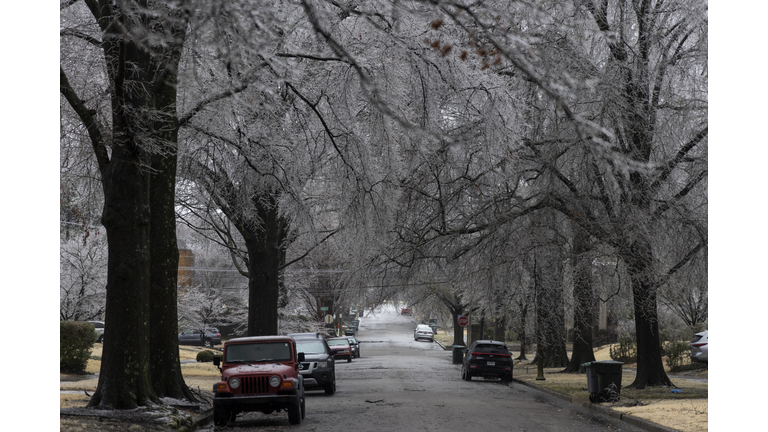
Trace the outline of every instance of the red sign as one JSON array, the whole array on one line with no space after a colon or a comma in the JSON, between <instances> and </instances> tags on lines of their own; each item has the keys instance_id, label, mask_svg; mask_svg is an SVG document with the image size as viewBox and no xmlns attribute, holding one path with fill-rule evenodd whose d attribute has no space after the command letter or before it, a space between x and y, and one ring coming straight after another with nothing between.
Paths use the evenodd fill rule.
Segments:
<instances>
[{"instance_id":1,"label":"red sign","mask_svg":"<svg viewBox=\"0 0 768 432\"><path fill-rule=\"evenodd\" d=\"M458 315L458 324L463 327L467 325L469 322L469 321L468 317L464 315L460 315L459 317Z\"/></svg>"}]
</instances>

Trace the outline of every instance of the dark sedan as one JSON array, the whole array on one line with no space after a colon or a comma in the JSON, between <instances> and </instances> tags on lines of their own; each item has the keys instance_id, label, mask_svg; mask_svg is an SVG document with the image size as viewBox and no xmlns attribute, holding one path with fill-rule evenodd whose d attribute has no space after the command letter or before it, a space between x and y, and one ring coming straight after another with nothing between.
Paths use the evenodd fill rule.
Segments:
<instances>
[{"instance_id":1,"label":"dark sedan","mask_svg":"<svg viewBox=\"0 0 768 432\"><path fill-rule=\"evenodd\" d=\"M207 348L209 348L222 343L221 336L217 328L210 327L212 328L206 328L203 333L198 329L187 329L178 334L179 345L201 345Z\"/></svg>"},{"instance_id":2,"label":"dark sedan","mask_svg":"<svg viewBox=\"0 0 768 432\"><path fill-rule=\"evenodd\" d=\"M513 362L512 357L505 344L499 341L485 340L477 340L472 343L468 349L466 349L461 372L462 379L469 381L475 376L480 376L485 378L492 377L500 377L502 382L511 382L513 374Z\"/></svg>"},{"instance_id":3,"label":"dark sedan","mask_svg":"<svg viewBox=\"0 0 768 432\"><path fill-rule=\"evenodd\" d=\"M347 336L345 337L349 340L352 351L353 357L359 358L361 356L360 351L360 347L359 343L354 336Z\"/></svg>"}]
</instances>

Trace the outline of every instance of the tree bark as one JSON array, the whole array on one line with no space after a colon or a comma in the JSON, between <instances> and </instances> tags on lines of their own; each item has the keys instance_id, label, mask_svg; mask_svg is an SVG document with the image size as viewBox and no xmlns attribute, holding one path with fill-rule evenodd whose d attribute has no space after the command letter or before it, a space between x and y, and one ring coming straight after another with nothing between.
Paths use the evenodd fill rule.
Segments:
<instances>
[{"instance_id":1,"label":"tree bark","mask_svg":"<svg viewBox=\"0 0 768 432\"><path fill-rule=\"evenodd\" d=\"M262 225L249 232L241 233L245 239L249 257L249 297L248 336L275 335L278 331L278 306L280 291L280 273L283 262L285 243L288 237L288 222L280 216L276 196L253 198Z\"/></svg>"},{"instance_id":2,"label":"tree bark","mask_svg":"<svg viewBox=\"0 0 768 432\"><path fill-rule=\"evenodd\" d=\"M107 290L105 316L105 337L98 386L87 407L102 409L129 409L159 401L154 394L150 382L148 343L149 339L150 229L149 175L146 171L146 159L127 133L127 127L117 118L113 129L121 139L120 144L113 147L111 160L102 175L105 199L102 222L107 231L109 255L108 259Z\"/></svg>"},{"instance_id":3,"label":"tree bark","mask_svg":"<svg viewBox=\"0 0 768 432\"><path fill-rule=\"evenodd\" d=\"M542 356L544 360L544 367L565 367L568 363L566 344L562 279L563 273L563 265L554 247L548 247L546 255L534 260L534 278L536 286L537 298L536 302L537 356Z\"/></svg>"},{"instance_id":4,"label":"tree bark","mask_svg":"<svg viewBox=\"0 0 768 432\"><path fill-rule=\"evenodd\" d=\"M659 335L659 327L656 296L657 287L652 276L652 268L653 257L650 243L644 239L640 239L622 251L622 256L627 264L633 293L636 335L637 339L637 372L635 381L628 386L640 389L650 386L674 386L664 370Z\"/></svg>"},{"instance_id":5,"label":"tree bark","mask_svg":"<svg viewBox=\"0 0 768 432\"><path fill-rule=\"evenodd\" d=\"M595 360L592 344L592 329L594 298L591 283L591 260L588 254L590 247L588 234L579 224L571 222L574 232L573 243L573 253L572 260L573 264L574 298L574 325L573 348L569 363L564 372L575 373L583 373L584 369L581 364Z\"/></svg>"}]
</instances>

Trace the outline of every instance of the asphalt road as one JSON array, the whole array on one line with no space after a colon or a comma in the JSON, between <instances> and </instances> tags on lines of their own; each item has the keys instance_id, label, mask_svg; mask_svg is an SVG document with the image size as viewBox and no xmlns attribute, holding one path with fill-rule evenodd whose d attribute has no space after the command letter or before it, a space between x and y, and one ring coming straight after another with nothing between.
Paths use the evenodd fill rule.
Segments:
<instances>
[{"instance_id":1,"label":"asphalt road","mask_svg":"<svg viewBox=\"0 0 768 432\"><path fill-rule=\"evenodd\" d=\"M300 426L289 426L286 412L269 414L249 413L239 415L236 423L221 428L210 425L202 430L271 431L340 431L363 432L386 431L451 431L458 430L481 431L642 431L634 426L596 413L517 383L503 384L498 381L475 378L470 382L461 381L460 366L452 364L450 351L444 351L435 343L413 340L414 318L401 316L392 308L363 316L357 336L360 341L362 357L349 363L342 361L337 363L337 393L328 397L321 391L308 391L306 401L306 417Z\"/></svg>"}]
</instances>

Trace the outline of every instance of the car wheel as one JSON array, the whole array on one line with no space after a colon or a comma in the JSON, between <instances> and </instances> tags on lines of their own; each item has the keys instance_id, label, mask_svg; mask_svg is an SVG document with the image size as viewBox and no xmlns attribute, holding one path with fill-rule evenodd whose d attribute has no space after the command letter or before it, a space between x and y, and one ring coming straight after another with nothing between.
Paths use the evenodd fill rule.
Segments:
<instances>
[{"instance_id":1,"label":"car wheel","mask_svg":"<svg viewBox=\"0 0 768 432\"><path fill-rule=\"evenodd\" d=\"M351 354L350 356L347 360L347 362L352 362L352 359Z\"/></svg>"},{"instance_id":2,"label":"car wheel","mask_svg":"<svg viewBox=\"0 0 768 432\"><path fill-rule=\"evenodd\" d=\"M99 337L97 341L98 343L102 343L103 345L104 339L103 335L99 336Z\"/></svg>"},{"instance_id":3,"label":"car wheel","mask_svg":"<svg viewBox=\"0 0 768 432\"><path fill-rule=\"evenodd\" d=\"M226 426L229 414L224 408L216 407L214 406L213 414L214 420L214 424L217 426Z\"/></svg>"},{"instance_id":4,"label":"car wheel","mask_svg":"<svg viewBox=\"0 0 768 432\"><path fill-rule=\"evenodd\" d=\"M326 396L327 395L332 395L335 393L336 389L335 382L334 382L327 384L324 388Z\"/></svg>"},{"instance_id":5,"label":"car wheel","mask_svg":"<svg viewBox=\"0 0 768 432\"><path fill-rule=\"evenodd\" d=\"M206 339L204 343L204 347L208 348L212 348L213 346L212 340L208 339Z\"/></svg>"},{"instance_id":6,"label":"car wheel","mask_svg":"<svg viewBox=\"0 0 768 432\"><path fill-rule=\"evenodd\" d=\"M512 381L512 377L510 376L504 376L501 378L501 382L504 383L511 383Z\"/></svg>"},{"instance_id":7,"label":"car wheel","mask_svg":"<svg viewBox=\"0 0 768 432\"><path fill-rule=\"evenodd\" d=\"M306 412L305 407L305 398L303 395L301 398L301 418L304 419L305 417Z\"/></svg>"},{"instance_id":8,"label":"car wheel","mask_svg":"<svg viewBox=\"0 0 768 432\"><path fill-rule=\"evenodd\" d=\"M293 402L292 400L288 408L288 412L289 424L293 425L297 425L301 424L301 418L302 420L301 411L301 397L297 395Z\"/></svg>"}]
</instances>

